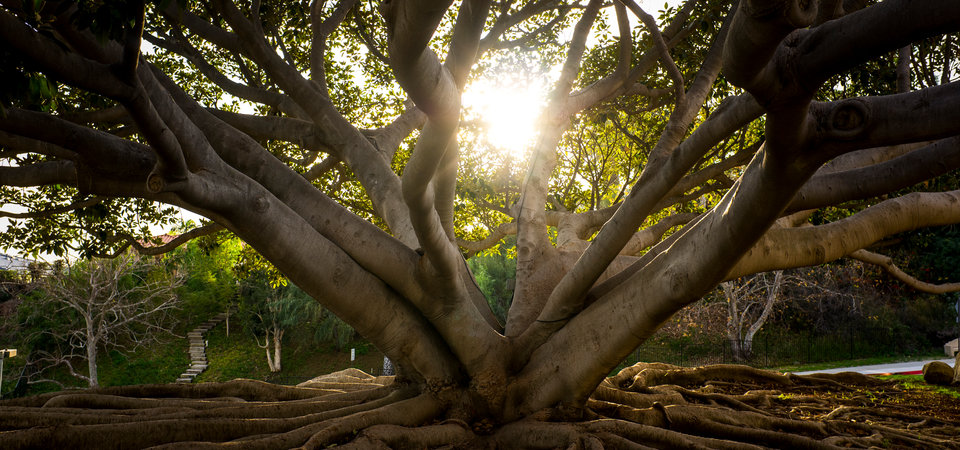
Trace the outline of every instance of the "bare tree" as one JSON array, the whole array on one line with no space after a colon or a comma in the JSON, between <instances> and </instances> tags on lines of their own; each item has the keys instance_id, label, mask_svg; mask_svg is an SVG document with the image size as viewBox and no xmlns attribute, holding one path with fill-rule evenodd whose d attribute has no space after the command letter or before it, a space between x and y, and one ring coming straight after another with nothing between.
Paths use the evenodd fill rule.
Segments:
<instances>
[{"instance_id":1,"label":"bare tree","mask_svg":"<svg viewBox=\"0 0 960 450\"><path fill-rule=\"evenodd\" d=\"M52 339L58 350L50 349L38 352L35 363L42 365L64 365L70 374L85 381L93 388L99 385L97 366L98 352L103 349L116 348L124 350L134 350L146 343L154 341L159 335L170 331L169 312L177 306L178 300L175 290L181 282L181 278L169 275L150 258L142 259L132 254L127 254L113 260L98 260L82 261L52 273L42 281L43 295L38 310L56 315L64 328L40 330ZM87 372L76 370L73 364L78 359L86 362Z\"/></svg>"},{"instance_id":2,"label":"bare tree","mask_svg":"<svg viewBox=\"0 0 960 450\"><path fill-rule=\"evenodd\" d=\"M674 313L728 280L750 274L822 263L844 257L896 232L960 222L960 191L892 193L960 168L960 94L951 34L960 31L960 3L955 0L817 0L688 0L657 21L634 1L386 1L375 8L368 2L203 1L113 4L0 0L0 35L8 74L23 82L0 121L1 184L37 190L15 192L32 207L18 218L47 227L7 233L19 242L74 242L89 251L122 246L123 210L149 214L148 200L200 213L245 240L295 283L396 361L400 376L388 387L343 396L357 405L301 416L249 422L250 408L220 409L208 424L186 409L175 419L110 427L131 446L149 446L175 439L221 441L252 435L245 445L314 447L338 444L365 430L354 445L430 446L464 442L492 446L586 447L599 445L738 446L879 445L889 439L898 445L934 447L944 440L918 431L810 426L787 417L770 418L738 398L648 390L656 381L676 379L633 368L607 382L603 378ZM519 192L500 205L458 190L458 163L481 149L460 141L461 93L497 54L537 57L536 66L558 64ZM590 200L590 208L556 201L567 182L553 180L571 123L607 107L626 137L655 119L663 131L649 135L649 150L619 177L596 177L591 189L627 192L615 205ZM460 253L497 243L506 232L517 235L516 287L505 325L497 322ZM859 87L843 82L912 43L919 52L931 40L937 49L909 63L921 72L908 93L880 84ZM868 206L831 222L774 224L783 216L856 200ZM503 215L487 240L458 240L458 231L477 228L469 215L483 206ZM726 368L715 376L794 382L784 377ZM255 114L242 113L219 93L253 102ZM557 423L600 414L607 422ZM51 79L65 86L62 97L49 95ZM283 397L276 389L240 383L258 392ZM59 230L63 241L30 238ZM617 167L609 161L584 169L595 172ZM74 427L76 439L101 429ZM144 39L159 51L142 54ZM320 395L298 390L290 396Z\"/></svg>"},{"instance_id":3,"label":"bare tree","mask_svg":"<svg viewBox=\"0 0 960 450\"><path fill-rule=\"evenodd\" d=\"M779 270L771 274L763 273L739 279L722 282L720 286L728 307L727 339L731 346L731 350L735 360L744 361L751 359L753 348L753 338L766 322L772 312L780 293L783 282L783 271Z\"/></svg>"}]
</instances>

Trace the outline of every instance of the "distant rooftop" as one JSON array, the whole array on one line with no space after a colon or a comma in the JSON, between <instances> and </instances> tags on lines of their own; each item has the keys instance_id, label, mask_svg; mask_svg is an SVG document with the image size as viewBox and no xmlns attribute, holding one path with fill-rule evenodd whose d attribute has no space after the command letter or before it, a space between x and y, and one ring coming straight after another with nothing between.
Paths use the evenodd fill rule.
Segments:
<instances>
[{"instance_id":1,"label":"distant rooftop","mask_svg":"<svg viewBox=\"0 0 960 450\"><path fill-rule=\"evenodd\" d=\"M164 235L154 236L150 239L160 241L160 243L156 244L147 240L138 240L138 243L147 248L151 247L160 246L167 244L176 239L179 235L162 234Z\"/></svg>"},{"instance_id":2,"label":"distant rooftop","mask_svg":"<svg viewBox=\"0 0 960 450\"><path fill-rule=\"evenodd\" d=\"M8 270L23 271L28 270L28 265L35 261L24 258L4 254L0 254L0 270Z\"/></svg>"}]
</instances>

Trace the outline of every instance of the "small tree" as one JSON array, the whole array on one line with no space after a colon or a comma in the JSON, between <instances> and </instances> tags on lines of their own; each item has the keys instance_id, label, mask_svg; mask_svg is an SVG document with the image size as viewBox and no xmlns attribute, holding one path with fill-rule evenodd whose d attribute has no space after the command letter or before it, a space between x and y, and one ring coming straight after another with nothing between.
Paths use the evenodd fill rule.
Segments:
<instances>
[{"instance_id":1,"label":"small tree","mask_svg":"<svg viewBox=\"0 0 960 450\"><path fill-rule=\"evenodd\" d=\"M72 375L85 381L93 388L99 385L97 366L98 350L106 348L132 350L154 339L161 333L169 332L167 313L177 306L178 300L174 290L182 283L181 278L171 275L151 258L140 258L130 253L113 260L88 260L53 272L41 284L46 295L39 298L36 310L51 313L60 319L62 326L36 331L48 337L53 347L42 351L41 364L66 366ZM88 371L86 375L74 369L73 363L77 358L87 361Z\"/></svg>"},{"instance_id":2,"label":"small tree","mask_svg":"<svg viewBox=\"0 0 960 450\"><path fill-rule=\"evenodd\" d=\"M281 372L282 340L286 330L299 323L319 318L321 314L321 306L313 299L293 284L272 284L267 278L249 278L244 282L242 300L251 324L251 329L259 347L265 349L268 366L271 372ZM263 335L263 343L259 340Z\"/></svg>"},{"instance_id":3,"label":"small tree","mask_svg":"<svg viewBox=\"0 0 960 450\"><path fill-rule=\"evenodd\" d=\"M770 273L763 273L721 283L721 290L728 306L727 338L730 344L734 359L738 361L746 361L752 357L752 345L754 337L769 317L778 298L783 282L783 270Z\"/></svg>"}]
</instances>

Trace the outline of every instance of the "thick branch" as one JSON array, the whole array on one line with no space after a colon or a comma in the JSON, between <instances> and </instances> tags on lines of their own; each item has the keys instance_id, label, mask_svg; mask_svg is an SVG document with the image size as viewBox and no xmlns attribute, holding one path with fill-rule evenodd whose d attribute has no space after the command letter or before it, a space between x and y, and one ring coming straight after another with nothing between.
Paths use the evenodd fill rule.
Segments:
<instances>
[{"instance_id":1,"label":"thick branch","mask_svg":"<svg viewBox=\"0 0 960 450\"><path fill-rule=\"evenodd\" d=\"M943 140L882 163L856 169L829 173L815 176L801 189L788 207L788 211L799 211L833 205L848 201L873 197L910 186L960 168L960 136Z\"/></svg>"},{"instance_id":2,"label":"thick branch","mask_svg":"<svg viewBox=\"0 0 960 450\"><path fill-rule=\"evenodd\" d=\"M26 166L16 167L0 166L0 185L27 187L47 185L62 183L72 185L76 185L77 177L75 165L72 161L62 161L43 162ZM11 212L7 217L14 217Z\"/></svg>"},{"instance_id":3,"label":"thick branch","mask_svg":"<svg viewBox=\"0 0 960 450\"><path fill-rule=\"evenodd\" d=\"M32 211L20 213L16 213L0 212L0 217L17 218L25 218L48 217L54 215L70 212L98 204L106 200L106 197L95 196L85 200L76 202L64 206L36 211ZM0 178L0 185L7 185L7 183Z\"/></svg>"},{"instance_id":4,"label":"thick branch","mask_svg":"<svg viewBox=\"0 0 960 450\"><path fill-rule=\"evenodd\" d=\"M814 227L790 228L773 228L746 254L726 277L730 279L752 273L773 270L816 265L835 260L867 247L887 236L923 227L948 225L960 222L960 190L938 193L912 193L905 196L887 200L842 220Z\"/></svg>"}]
</instances>

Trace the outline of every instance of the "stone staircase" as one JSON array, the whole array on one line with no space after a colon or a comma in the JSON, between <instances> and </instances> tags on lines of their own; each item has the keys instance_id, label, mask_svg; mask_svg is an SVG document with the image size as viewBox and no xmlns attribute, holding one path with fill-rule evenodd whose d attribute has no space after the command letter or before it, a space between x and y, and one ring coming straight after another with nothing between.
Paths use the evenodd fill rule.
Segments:
<instances>
[{"instance_id":1,"label":"stone staircase","mask_svg":"<svg viewBox=\"0 0 960 450\"><path fill-rule=\"evenodd\" d=\"M192 383L196 377L208 367L208 364L205 352L205 341L202 335L226 319L228 313L220 313L191 331L187 333L191 363L190 367L175 381L178 383Z\"/></svg>"}]
</instances>

